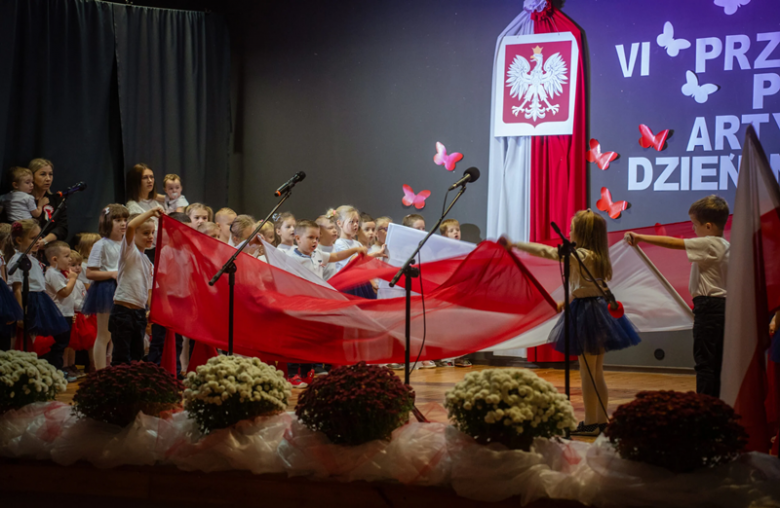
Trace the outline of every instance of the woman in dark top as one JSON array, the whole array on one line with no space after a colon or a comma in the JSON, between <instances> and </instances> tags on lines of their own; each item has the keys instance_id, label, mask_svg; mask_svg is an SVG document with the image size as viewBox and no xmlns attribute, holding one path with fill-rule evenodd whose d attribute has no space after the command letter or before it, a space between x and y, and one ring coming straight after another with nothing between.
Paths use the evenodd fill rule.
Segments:
<instances>
[{"instance_id":1,"label":"woman in dark top","mask_svg":"<svg viewBox=\"0 0 780 508\"><path fill-rule=\"evenodd\" d=\"M32 194L37 203L45 197L48 198L48 204L44 206L43 211L38 219L41 228L43 228L52 215L63 198L56 194L52 193L50 189L53 181L53 164L48 160L40 158L31 160L28 167L33 173L33 183L34 185ZM47 233L41 240L41 248L47 244L58 240L67 241L68 232L67 217L67 203L58 216L56 223L52 224L47 231Z\"/></svg>"}]
</instances>

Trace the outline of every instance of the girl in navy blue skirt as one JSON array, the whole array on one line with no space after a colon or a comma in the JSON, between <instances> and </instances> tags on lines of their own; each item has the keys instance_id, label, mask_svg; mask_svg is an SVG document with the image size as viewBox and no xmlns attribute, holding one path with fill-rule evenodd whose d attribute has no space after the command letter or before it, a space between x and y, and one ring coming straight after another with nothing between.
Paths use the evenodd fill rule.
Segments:
<instances>
[{"instance_id":1,"label":"girl in navy blue skirt","mask_svg":"<svg viewBox=\"0 0 780 508\"><path fill-rule=\"evenodd\" d=\"M625 316L615 319L609 313L608 305L602 297L598 285L599 281L609 281L612 276L612 268L609 256L606 222L602 216L588 209L577 212L571 222L571 240L576 243L579 257L596 280L590 281L574 256L570 257L570 287L572 298L570 305L571 314L570 325L570 353L578 355L585 413L585 419L572 434L585 435L598 435L606 426L608 417L603 408L608 407L608 392L603 371L604 354L608 351L622 349L639 343L640 339L633 324ZM522 242L510 245L536 256L555 260L559 260L558 249L546 245ZM564 316L561 317L550 334L548 341L561 353L565 352L564 329Z\"/></svg>"},{"instance_id":2,"label":"girl in navy blue skirt","mask_svg":"<svg viewBox=\"0 0 780 508\"><path fill-rule=\"evenodd\" d=\"M23 319L22 310L13 293L6 283L7 277L7 265L6 260L12 258L14 254L11 236L11 224L0 224L0 351L11 349L16 333L17 322Z\"/></svg>"},{"instance_id":3,"label":"girl in navy blue skirt","mask_svg":"<svg viewBox=\"0 0 780 508\"><path fill-rule=\"evenodd\" d=\"M29 289L26 313L24 317L28 335L32 337L37 336L56 336L69 331L70 327L55 304L45 291L45 284L44 270L42 265L35 256L40 244L35 244L27 256L32 265L28 277ZM12 240L17 251L8 264L13 265L36 238L40 232L40 228L36 219L26 219L12 223ZM22 303L23 271L20 267L8 279L12 286L16 301L20 307Z\"/></svg>"},{"instance_id":4,"label":"girl in navy blue skirt","mask_svg":"<svg viewBox=\"0 0 780 508\"><path fill-rule=\"evenodd\" d=\"M109 318L114 305L113 300L117 285L118 266L121 243L126 230L129 213L125 206L118 204L110 204L101 211L99 221L99 233L102 238L95 243L91 250L87 264L86 278L93 282L90 287L82 307L83 315L97 315L97 336L93 348L95 368L99 370L106 367L111 335L109 328Z\"/></svg>"}]
</instances>

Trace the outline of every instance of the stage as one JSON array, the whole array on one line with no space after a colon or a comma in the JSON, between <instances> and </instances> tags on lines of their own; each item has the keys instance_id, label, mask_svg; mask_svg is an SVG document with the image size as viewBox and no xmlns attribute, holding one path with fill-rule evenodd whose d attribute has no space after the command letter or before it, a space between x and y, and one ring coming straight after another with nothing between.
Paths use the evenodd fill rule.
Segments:
<instances>
[{"instance_id":1,"label":"stage","mask_svg":"<svg viewBox=\"0 0 780 508\"><path fill-rule=\"evenodd\" d=\"M209 506L246 506L261 497L264 501L338 507L364 506L428 506L439 503L454 507L481 506L485 504L458 496L449 488L409 486L395 483L318 481L305 478L290 478L282 474L254 475L245 471L205 473L183 471L171 466L137 467L126 466L110 469L100 469L82 462L66 467L45 461L14 460L2 459L0 463L0 490L9 506L36 505L53 502L62 507L102 505L108 503L116 507ZM687 391L694 389L694 376L690 374L675 374L627 371L607 371L606 377L610 390L610 412L642 390L670 390ZM469 368L441 368L413 371L411 381L417 395L417 404L431 421L446 421L446 413L438 405L443 402L445 392L449 390L468 373L491 368L486 365L475 365ZM584 416L578 370L572 370L572 400L578 420ZM564 383L563 369L554 368L538 368L534 371L563 391ZM533 508L585 506L575 502L542 499L530 504ZM71 383L67 391L58 397L59 401L70 403L79 383ZM515 497L489 506L517 506L521 500ZM301 390L295 389L288 409L293 410ZM594 438L577 438L592 442Z\"/></svg>"}]
</instances>

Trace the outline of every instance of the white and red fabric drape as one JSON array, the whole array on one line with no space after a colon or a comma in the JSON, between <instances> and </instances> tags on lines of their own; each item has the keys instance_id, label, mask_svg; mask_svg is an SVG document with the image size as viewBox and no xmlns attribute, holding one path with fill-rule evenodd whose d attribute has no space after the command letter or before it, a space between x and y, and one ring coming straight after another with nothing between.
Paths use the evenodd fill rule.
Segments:
<instances>
[{"instance_id":1,"label":"white and red fabric drape","mask_svg":"<svg viewBox=\"0 0 780 508\"><path fill-rule=\"evenodd\" d=\"M511 35L571 32L577 41L580 51L575 103L573 135L506 138L491 136L488 208L488 238L496 238L505 234L514 240L525 241L542 241L554 238L549 222L556 222L567 234L573 213L587 207L586 173L586 103L582 40L580 31L572 21L550 3L542 0L526 0L524 10L498 38L497 49L504 37ZM562 361L564 357L548 345L528 351L528 360L541 362Z\"/></svg>"},{"instance_id":2,"label":"white and red fabric drape","mask_svg":"<svg viewBox=\"0 0 780 508\"><path fill-rule=\"evenodd\" d=\"M752 126L748 126L740 169L733 219L727 287L728 291L721 381L721 398L733 407L741 417L740 422L749 433L748 450L767 453L771 435L778 431L769 424L772 419L776 425L778 416L777 365L768 364L767 355L770 344L768 325L771 313L780 308L780 202L780 189Z\"/></svg>"}]
</instances>

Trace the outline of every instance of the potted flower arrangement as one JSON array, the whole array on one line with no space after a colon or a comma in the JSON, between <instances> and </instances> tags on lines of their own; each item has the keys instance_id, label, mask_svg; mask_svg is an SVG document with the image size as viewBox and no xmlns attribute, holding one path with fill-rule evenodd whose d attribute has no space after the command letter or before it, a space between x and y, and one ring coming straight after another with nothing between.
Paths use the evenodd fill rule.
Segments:
<instances>
[{"instance_id":1,"label":"potted flower arrangement","mask_svg":"<svg viewBox=\"0 0 780 508\"><path fill-rule=\"evenodd\" d=\"M450 391L445 394L445 406L448 410L448 416L454 421L455 427L481 444L500 443L508 448L528 451L535 437L551 437L564 434L566 428L573 429L576 422L572 406L563 394L558 393L554 386L527 369L488 369L470 373Z\"/></svg>"},{"instance_id":2,"label":"potted flower arrangement","mask_svg":"<svg viewBox=\"0 0 780 508\"><path fill-rule=\"evenodd\" d=\"M36 354L31 352L11 351L0 351L0 415L12 409L18 409L35 402L52 401L58 393L64 392L67 388L67 383L61 373L45 360L38 359Z\"/></svg>"},{"instance_id":3,"label":"potted flower arrangement","mask_svg":"<svg viewBox=\"0 0 780 508\"><path fill-rule=\"evenodd\" d=\"M731 461L740 453L747 441L747 435L743 427L738 423L739 417L732 408L718 398L693 392L657 391L644 391L637 394L634 400L618 407L604 433L615 447L622 458L646 463L665 468L677 473L691 471L697 468L711 466Z\"/></svg>"},{"instance_id":4,"label":"potted flower arrangement","mask_svg":"<svg viewBox=\"0 0 780 508\"><path fill-rule=\"evenodd\" d=\"M295 411L299 420L311 430L322 432L335 444L357 445L380 439L390 439L392 432L408 421L409 413L414 408L414 393L411 387L405 385L389 368L370 365L361 362L355 365L335 368L327 376L317 377L300 396Z\"/></svg>"},{"instance_id":5,"label":"potted flower arrangement","mask_svg":"<svg viewBox=\"0 0 780 508\"><path fill-rule=\"evenodd\" d=\"M207 364L198 367L195 372L190 372L185 380L184 405L191 418L195 419L204 434L217 429L227 428L243 420L275 414L286 410L288 399L291 395L291 386L286 380L281 372L255 358L232 356L218 356L208 360Z\"/></svg>"},{"instance_id":6,"label":"potted flower arrangement","mask_svg":"<svg viewBox=\"0 0 780 508\"><path fill-rule=\"evenodd\" d=\"M116 366L99 370L89 375L80 385L73 399L75 411L82 416L123 427L134 421L139 411L151 416L159 416L162 412L173 409L181 403L182 383L169 373L155 364L147 362L133 362L129 364Z\"/></svg>"}]
</instances>

